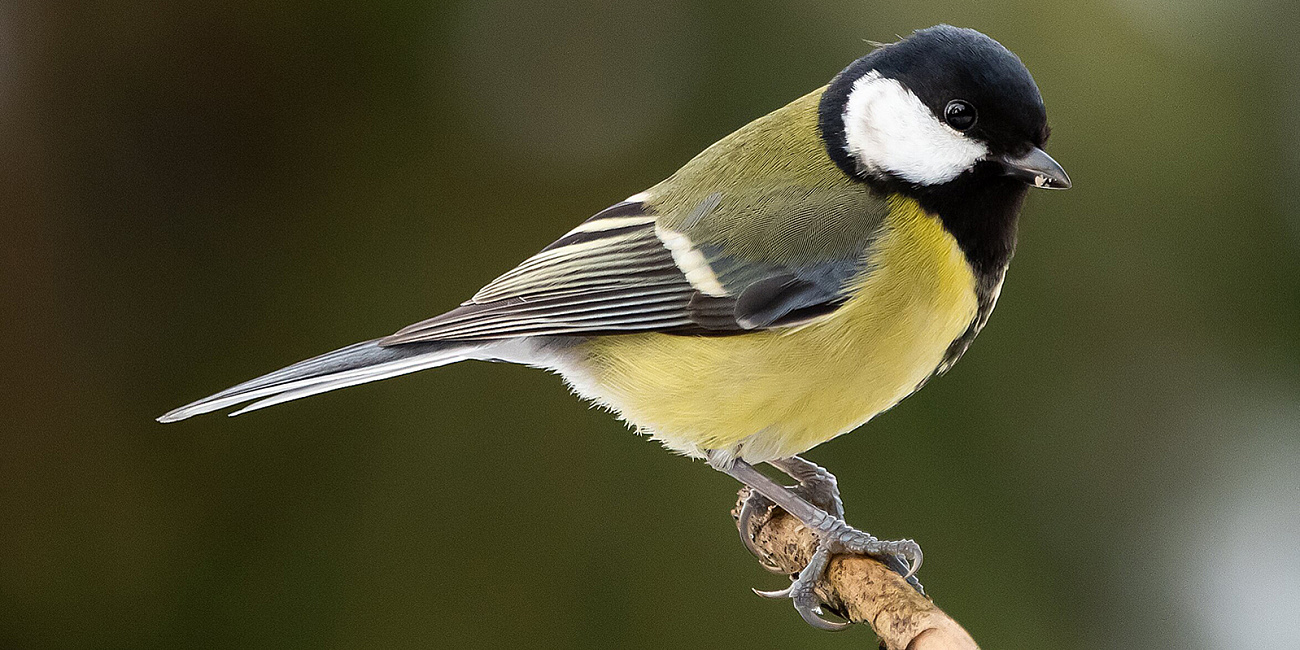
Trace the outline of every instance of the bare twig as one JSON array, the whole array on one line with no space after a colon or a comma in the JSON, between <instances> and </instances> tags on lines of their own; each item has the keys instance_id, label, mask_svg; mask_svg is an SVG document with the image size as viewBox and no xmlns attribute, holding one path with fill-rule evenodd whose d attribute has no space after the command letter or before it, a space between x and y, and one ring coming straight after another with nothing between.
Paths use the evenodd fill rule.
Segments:
<instances>
[{"instance_id":1,"label":"bare twig","mask_svg":"<svg viewBox=\"0 0 1300 650\"><path fill-rule=\"evenodd\" d=\"M931 601L908 585L899 574L874 559L857 556L840 556L831 561L826 573L828 594L819 592L831 610L851 621L869 623L887 650L978 650L978 646L965 630ZM767 516L755 515L751 521L751 534L763 556L760 560L787 573L796 573L807 563L815 550L815 537L797 519L777 508ZM748 492L743 488L740 495L742 503ZM739 502L733 516L739 512Z\"/></svg>"}]
</instances>

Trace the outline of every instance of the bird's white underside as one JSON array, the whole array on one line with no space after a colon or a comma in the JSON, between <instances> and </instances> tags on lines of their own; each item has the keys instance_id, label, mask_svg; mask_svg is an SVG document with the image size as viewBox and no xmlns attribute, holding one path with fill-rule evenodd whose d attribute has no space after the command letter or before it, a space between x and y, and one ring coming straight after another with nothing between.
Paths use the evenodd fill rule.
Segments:
<instances>
[{"instance_id":1,"label":"bird's white underside","mask_svg":"<svg viewBox=\"0 0 1300 650\"><path fill-rule=\"evenodd\" d=\"M952 180L989 154L985 145L964 135L941 121L918 97L896 80L883 77L875 70L855 81L846 105L844 119L848 149L865 171L890 174L906 181L923 185L939 184Z\"/></svg>"}]
</instances>

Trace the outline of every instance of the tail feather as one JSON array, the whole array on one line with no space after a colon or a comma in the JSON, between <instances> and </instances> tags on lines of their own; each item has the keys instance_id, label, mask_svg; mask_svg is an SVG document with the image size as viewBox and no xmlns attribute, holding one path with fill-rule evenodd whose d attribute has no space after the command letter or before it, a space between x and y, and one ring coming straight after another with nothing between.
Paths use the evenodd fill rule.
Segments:
<instances>
[{"instance_id":1,"label":"tail feather","mask_svg":"<svg viewBox=\"0 0 1300 650\"><path fill-rule=\"evenodd\" d=\"M496 355L486 354L492 343L476 342L433 342L381 347L376 339L355 344L306 360L238 385L169 412L158 418L159 422L172 422L251 401L257 401L231 414L235 415L296 399L324 392L470 359L491 358Z\"/></svg>"}]
</instances>

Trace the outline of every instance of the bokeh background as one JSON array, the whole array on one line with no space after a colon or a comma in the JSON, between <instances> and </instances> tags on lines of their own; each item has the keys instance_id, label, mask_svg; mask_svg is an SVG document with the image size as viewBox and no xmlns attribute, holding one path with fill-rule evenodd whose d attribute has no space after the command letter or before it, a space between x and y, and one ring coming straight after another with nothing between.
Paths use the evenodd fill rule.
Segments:
<instances>
[{"instance_id":1,"label":"bokeh background","mask_svg":"<svg viewBox=\"0 0 1300 650\"><path fill-rule=\"evenodd\" d=\"M1075 189L1030 197L1009 282L991 325L956 370L863 429L809 454L839 474L853 522L885 537L916 537L928 552L923 578L935 598L989 648L1300 648L1300 201L1300 8L1289 0L730 1L203 2L6 0L0 7L0 648L870 647L867 629L832 636L808 630L787 604L758 600L747 588L780 586L742 549L728 515L737 485L701 464L674 457L568 396L558 379L519 367L470 363L290 404L232 420L211 416L163 427L152 418L177 405L306 356L388 332L447 308L592 213L657 181L718 137L822 83L877 42L941 21L980 28L1022 55L1043 89L1055 134L1048 148L1072 173Z\"/></svg>"}]
</instances>

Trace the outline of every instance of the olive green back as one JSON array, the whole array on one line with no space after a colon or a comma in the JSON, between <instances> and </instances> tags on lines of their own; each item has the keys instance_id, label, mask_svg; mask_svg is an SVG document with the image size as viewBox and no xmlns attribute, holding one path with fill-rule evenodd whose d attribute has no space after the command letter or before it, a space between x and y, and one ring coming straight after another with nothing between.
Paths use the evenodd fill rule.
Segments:
<instances>
[{"instance_id":1,"label":"olive green back","mask_svg":"<svg viewBox=\"0 0 1300 650\"><path fill-rule=\"evenodd\" d=\"M829 260L857 259L875 236L887 213L886 201L870 192L866 185L847 176L828 156L818 125L818 109L823 87L745 126L711 146L648 192L650 207L656 211L661 225L686 234L699 246L716 248L724 255L741 260L800 267Z\"/></svg>"}]
</instances>

